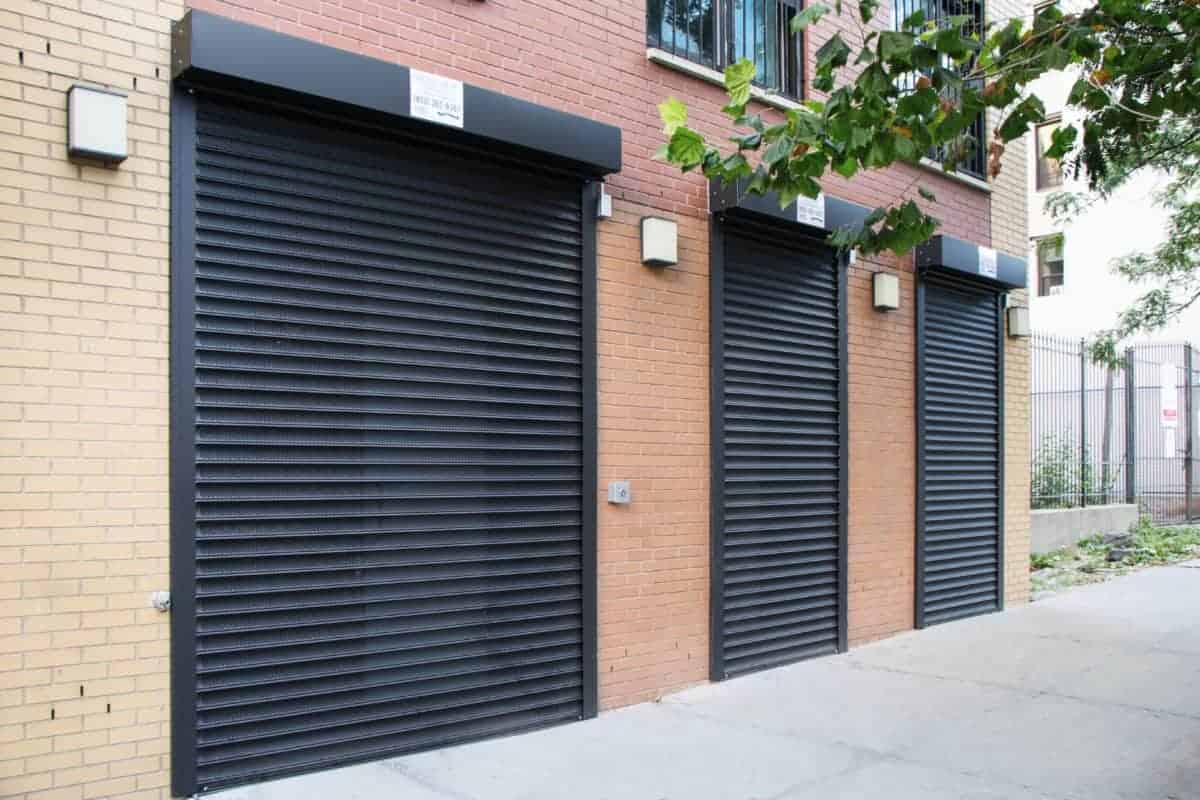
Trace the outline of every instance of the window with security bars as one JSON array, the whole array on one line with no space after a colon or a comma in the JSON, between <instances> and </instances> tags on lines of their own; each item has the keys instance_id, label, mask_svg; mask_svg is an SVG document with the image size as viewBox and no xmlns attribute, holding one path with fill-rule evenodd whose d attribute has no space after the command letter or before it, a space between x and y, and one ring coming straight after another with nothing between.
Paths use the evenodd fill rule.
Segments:
<instances>
[{"instance_id":1,"label":"window with security bars","mask_svg":"<svg viewBox=\"0 0 1200 800\"><path fill-rule=\"evenodd\" d=\"M1065 265L1063 239L1062 235L1055 235L1038 240L1037 244L1038 266L1038 296L1048 296L1061 293L1065 280Z\"/></svg>"},{"instance_id":2,"label":"window with security bars","mask_svg":"<svg viewBox=\"0 0 1200 800\"><path fill-rule=\"evenodd\" d=\"M751 60L756 66L755 84L764 89L791 98L802 97L803 63L802 36L790 33L791 20L801 7L801 0L647 0L647 42L649 46L706 67L719 70L744 58Z\"/></svg>"},{"instance_id":3,"label":"window with security bars","mask_svg":"<svg viewBox=\"0 0 1200 800\"><path fill-rule=\"evenodd\" d=\"M954 18L968 18L962 30L964 36L981 35L984 27L984 10L982 0L893 0L893 23L898 29L902 22L918 11L922 11L927 24L938 27L949 25ZM986 117L981 113L966 131L974 141L974 146L964 159L959 161L956 171L982 180L986 180ZM946 156L945 145L931 150L926 156L932 160L941 163ZM953 94L947 94L948 99L954 101L959 98ZM915 85L916 75L911 81Z\"/></svg>"}]
</instances>

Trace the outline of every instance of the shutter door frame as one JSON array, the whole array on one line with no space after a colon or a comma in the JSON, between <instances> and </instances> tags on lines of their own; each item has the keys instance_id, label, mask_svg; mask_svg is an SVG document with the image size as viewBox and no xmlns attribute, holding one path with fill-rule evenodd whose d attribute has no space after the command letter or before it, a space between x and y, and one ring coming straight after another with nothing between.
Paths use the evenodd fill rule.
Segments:
<instances>
[{"instance_id":1,"label":"shutter door frame","mask_svg":"<svg viewBox=\"0 0 1200 800\"><path fill-rule=\"evenodd\" d=\"M916 522L914 622L917 630L942 621L927 621L925 610L925 550L926 538L925 521L926 443L926 421L924 412L926 399L925 380L927 361L926 351L927 291L930 274L943 283L955 283L994 295L996 326L997 366L997 526L997 599L995 608L983 614L1005 610L1006 535L1005 528L1005 459L1005 360L1004 289L994 284L973 280L953 271L924 268L917 274L916 321L916 425L917 440L916 475Z\"/></svg>"},{"instance_id":2,"label":"shutter door frame","mask_svg":"<svg viewBox=\"0 0 1200 800\"><path fill-rule=\"evenodd\" d=\"M710 355L710 637L710 679L717 682L728 679L724 655L724 491L725 465L723 444L725 433L724 405L725 383L723 351L725 346L724 330L726 229L732 224L790 236L803 235L811 238L814 244L824 245L822 234L808 231L795 224L785 223L752 212L733 210L710 215L709 226L710 276ZM838 470L837 554L836 653L848 651L848 488L849 484L848 409L848 315L847 294L849 259L848 254L833 252L836 275L838 343Z\"/></svg>"},{"instance_id":3,"label":"shutter door frame","mask_svg":"<svg viewBox=\"0 0 1200 800\"><path fill-rule=\"evenodd\" d=\"M199 792L197 769L197 654L196 419L195 351L197 338L195 313L197 181L197 99L188 85L175 81L170 86L171 158L170 194L169 489L169 570L172 601L170 628L171 786L174 796L193 796ZM600 184L593 176L579 172L577 166L548 156L527 162L537 168L576 176L581 186L581 420L582 466L581 491L582 719L595 717L598 710L597 570L597 277L596 210ZM461 140L454 130L438 128L428 140L442 146L457 146ZM314 101L313 108L268 103L290 112L321 118L327 110ZM340 108L335 110L352 128L382 130L378 124L352 122ZM268 106L261 96L223 91L231 97ZM397 126L396 131L412 137L412 128ZM386 757L375 755L359 760L368 761ZM463 140L463 150L471 150L471 143Z\"/></svg>"}]
</instances>

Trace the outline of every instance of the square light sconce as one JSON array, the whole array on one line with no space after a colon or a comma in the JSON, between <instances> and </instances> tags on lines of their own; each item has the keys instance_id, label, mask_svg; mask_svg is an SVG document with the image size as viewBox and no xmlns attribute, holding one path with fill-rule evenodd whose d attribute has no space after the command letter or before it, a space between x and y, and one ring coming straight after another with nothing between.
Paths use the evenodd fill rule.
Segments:
<instances>
[{"instance_id":1,"label":"square light sconce","mask_svg":"<svg viewBox=\"0 0 1200 800\"><path fill-rule=\"evenodd\" d=\"M1029 310L1028 306L1012 306L1007 309L1008 336L1012 338L1026 338L1031 336L1031 324Z\"/></svg>"},{"instance_id":2,"label":"square light sconce","mask_svg":"<svg viewBox=\"0 0 1200 800\"><path fill-rule=\"evenodd\" d=\"M678 261L677 247L678 243L677 225L676 221L653 217L644 217L641 221L641 239L642 259L643 265L656 267L675 265Z\"/></svg>"},{"instance_id":3,"label":"square light sconce","mask_svg":"<svg viewBox=\"0 0 1200 800\"><path fill-rule=\"evenodd\" d=\"M612 206L612 197L607 193L605 185L602 182L599 187L599 193L597 199L597 204L596 215L598 219L610 219L613 213Z\"/></svg>"},{"instance_id":4,"label":"square light sconce","mask_svg":"<svg viewBox=\"0 0 1200 800\"><path fill-rule=\"evenodd\" d=\"M112 164L119 163L127 158L127 98L125 94L111 90L82 85L73 85L68 92L68 156L72 158L83 158L103 161Z\"/></svg>"},{"instance_id":5,"label":"square light sconce","mask_svg":"<svg viewBox=\"0 0 1200 800\"><path fill-rule=\"evenodd\" d=\"M894 274L883 272L875 272L873 276L873 305L876 310L885 311L899 310L900 305L900 294L898 277Z\"/></svg>"}]
</instances>

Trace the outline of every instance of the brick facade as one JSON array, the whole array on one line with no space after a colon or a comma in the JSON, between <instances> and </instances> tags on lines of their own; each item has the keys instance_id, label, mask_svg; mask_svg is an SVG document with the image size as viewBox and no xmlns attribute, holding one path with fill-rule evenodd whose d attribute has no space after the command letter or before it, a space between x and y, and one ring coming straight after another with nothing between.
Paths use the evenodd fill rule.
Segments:
<instances>
[{"instance_id":1,"label":"brick facade","mask_svg":"<svg viewBox=\"0 0 1200 800\"><path fill-rule=\"evenodd\" d=\"M185 8L156 0L9 0L0 11L0 380L0 465L0 796L32 798L168 797L168 617L148 607L149 593L167 587L168 29ZM615 216L598 224L599 481L632 480L635 501L624 508L599 502L599 652L602 708L642 701L705 680L708 674L709 430L709 273L707 191L702 177L682 174L650 157L662 139L655 105L672 93L689 103L697 127L714 136L723 131L722 90L646 60L643 0L597 3L451 0L195 0L193 7L463 80L623 128L624 169L608 181ZM850 485L849 621L852 644L912 628L915 530L914 281L910 262L858 260L849 275ZM917 182L935 190L944 232L987 245L1007 227L995 195L924 169L900 167L853 180L829 179L828 192L870 206L915 194ZM117 169L71 164L65 154L65 90L79 80L128 90L131 158ZM1018 368L1024 345L1009 342L1009 597L1026 597L1027 529L1027 374ZM638 219L650 213L679 220L680 260L675 268L649 271L638 260ZM871 272L893 270L901 277L901 311L883 315L871 309Z\"/></svg>"},{"instance_id":2,"label":"brick facade","mask_svg":"<svg viewBox=\"0 0 1200 800\"><path fill-rule=\"evenodd\" d=\"M1029 562L1030 550L1030 467L1031 449L1030 426L1030 340L1008 339L1005 350L1006 388L1005 402L1006 554L1006 603L1013 605L1028 602L1030 594ZM1029 250L1027 205L1028 201L1027 136L1007 144L999 173L992 181L991 223L993 247L1003 252L1024 258ZM1008 19L1028 15L1031 7L1021 0L995 0L987 6L994 19ZM1028 291L1016 291L1009 297L1015 305L1029 306ZM992 110L989 115L989 130L995 129L1003 119L1000 113Z\"/></svg>"},{"instance_id":3,"label":"brick facade","mask_svg":"<svg viewBox=\"0 0 1200 800\"><path fill-rule=\"evenodd\" d=\"M848 554L849 584L848 624L851 646L914 627L916 507L916 429L914 380L916 367L915 278L909 264L900 273L900 310L886 313L875 312L872 306L872 274L882 267L860 260L850 271L848 285L849 425L850 429Z\"/></svg>"},{"instance_id":4,"label":"brick facade","mask_svg":"<svg viewBox=\"0 0 1200 800\"><path fill-rule=\"evenodd\" d=\"M618 200L613 218L601 223L598 230L598 292L599 490L611 480L631 480L635 501L627 506L608 505L598 491L599 649L600 697L602 709L639 702L708 678L709 449L708 382L709 356L708 228L706 219L682 215L679 230L679 265L655 271L640 264L639 218L661 210Z\"/></svg>"},{"instance_id":5,"label":"brick facade","mask_svg":"<svg viewBox=\"0 0 1200 800\"><path fill-rule=\"evenodd\" d=\"M170 19L182 13L180 5L136 0L14 1L0 8L0 292L0 463L3 467L0 534L0 796L33 798L164 797L168 780L168 616L148 607L149 592L167 588L168 29ZM66 161L66 89L79 80L128 90L130 158L116 171Z\"/></svg>"}]
</instances>

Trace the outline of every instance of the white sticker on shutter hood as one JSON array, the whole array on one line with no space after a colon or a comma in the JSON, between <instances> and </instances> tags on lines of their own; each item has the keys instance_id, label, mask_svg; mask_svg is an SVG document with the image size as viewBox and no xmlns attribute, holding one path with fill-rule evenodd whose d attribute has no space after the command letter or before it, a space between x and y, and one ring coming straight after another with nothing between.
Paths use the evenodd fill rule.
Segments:
<instances>
[{"instance_id":1,"label":"white sticker on shutter hood","mask_svg":"<svg viewBox=\"0 0 1200 800\"><path fill-rule=\"evenodd\" d=\"M991 248L978 247L978 273L986 278L996 279L998 274L997 259L997 251Z\"/></svg>"},{"instance_id":2,"label":"white sticker on shutter hood","mask_svg":"<svg viewBox=\"0 0 1200 800\"><path fill-rule=\"evenodd\" d=\"M820 228L825 228L825 197L822 191L816 198L809 198L801 195L796 198L797 222Z\"/></svg>"},{"instance_id":3,"label":"white sticker on shutter hood","mask_svg":"<svg viewBox=\"0 0 1200 800\"><path fill-rule=\"evenodd\" d=\"M463 128L464 111L463 94L463 85L461 81L411 69L409 74L410 90L410 116L458 128Z\"/></svg>"}]
</instances>

